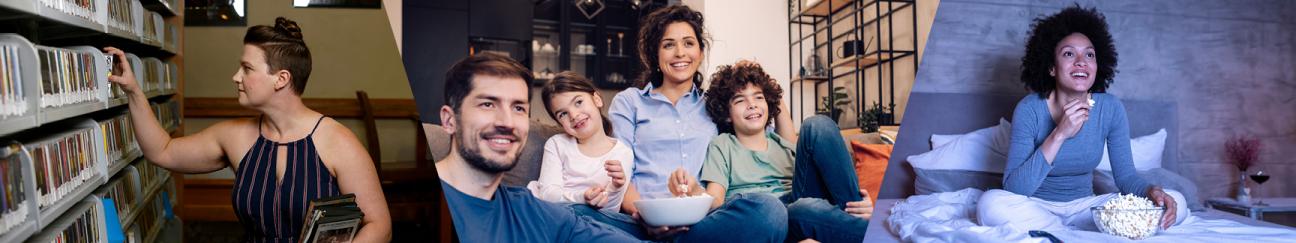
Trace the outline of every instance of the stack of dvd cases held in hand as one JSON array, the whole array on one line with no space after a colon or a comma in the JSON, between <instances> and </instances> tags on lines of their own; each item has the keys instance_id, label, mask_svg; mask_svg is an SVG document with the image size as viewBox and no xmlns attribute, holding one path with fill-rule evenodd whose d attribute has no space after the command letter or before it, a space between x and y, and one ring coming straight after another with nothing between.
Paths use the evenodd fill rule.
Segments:
<instances>
[{"instance_id":1,"label":"stack of dvd cases held in hand","mask_svg":"<svg viewBox=\"0 0 1296 243\"><path fill-rule=\"evenodd\" d=\"M50 47L38 46L38 55L40 59L42 76L41 84L43 92L40 103L42 108L54 107L85 102L99 101L98 67L95 61L94 54L83 51Z\"/></svg>"},{"instance_id":2,"label":"stack of dvd cases held in hand","mask_svg":"<svg viewBox=\"0 0 1296 243\"><path fill-rule=\"evenodd\" d=\"M18 46L12 45L0 45L0 118L24 115L27 111L26 95L23 91L23 84L21 78L21 72Z\"/></svg>"},{"instance_id":3,"label":"stack of dvd cases held in hand","mask_svg":"<svg viewBox=\"0 0 1296 243\"><path fill-rule=\"evenodd\" d=\"M0 178L0 188L3 194L0 198L0 234L4 234L15 227L29 220L29 210L27 202L28 199L24 185L21 155L21 147L15 145L3 148L0 148Z\"/></svg>"},{"instance_id":4,"label":"stack of dvd cases held in hand","mask_svg":"<svg viewBox=\"0 0 1296 243\"><path fill-rule=\"evenodd\" d=\"M322 242L351 242L358 230L364 214L355 202L354 194L348 194L311 200L302 229L300 240L307 243Z\"/></svg>"},{"instance_id":5,"label":"stack of dvd cases held in hand","mask_svg":"<svg viewBox=\"0 0 1296 243\"><path fill-rule=\"evenodd\" d=\"M98 11L98 0L39 0L40 4L46 7L57 10L66 14L70 15L96 23L100 23L102 21L95 15Z\"/></svg>"},{"instance_id":6,"label":"stack of dvd cases held in hand","mask_svg":"<svg viewBox=\"0 0 1296 243\"><path fill-rule=\"evenodd\" d=\"M95 147L100 146L95 143L95 129L85 128L55 138L27 145L32 154L37 187L39 207L43 209L58 202L94 177L97 168L98 158Z\"/></svg>"}]
</instances>

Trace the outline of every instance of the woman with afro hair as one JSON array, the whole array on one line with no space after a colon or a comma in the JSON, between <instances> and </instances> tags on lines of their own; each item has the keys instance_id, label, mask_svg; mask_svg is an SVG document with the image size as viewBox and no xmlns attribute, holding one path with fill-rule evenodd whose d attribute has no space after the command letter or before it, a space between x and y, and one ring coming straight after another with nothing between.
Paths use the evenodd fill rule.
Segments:
<instances>
[{"instance_id":1,"label":"woman with afro hair","mask_svg":"<svg viewBox=\"0 0 1296 243\"><path fill-rule=\"evenodd\" d=\"M1166 207L1160 227L1167 228L1184 220L1189 213L1182 194L1149 183L1138 175L1133 165L1128 122L1125 109L1117 97L1105 93L1116 72L1117 53L1104 16L1095 9L1088 9L1075 5L1050 16L1036 19L1022 59L1021 80L1031 92L1017 104L1013 116L1011 143L1004 172L1003 190L989 190L980 197L977 215L980 224L986 226L1010 225L1021 230L1056 230L1073 229L1096 230L1089 208L1101 205L1119 194L1094 195L1092 184L1093 171L1104 157L1104 147L1108 150L1113 177L1121 193L1146 197L1156 205Z\"/></svg>"}]
</instances>

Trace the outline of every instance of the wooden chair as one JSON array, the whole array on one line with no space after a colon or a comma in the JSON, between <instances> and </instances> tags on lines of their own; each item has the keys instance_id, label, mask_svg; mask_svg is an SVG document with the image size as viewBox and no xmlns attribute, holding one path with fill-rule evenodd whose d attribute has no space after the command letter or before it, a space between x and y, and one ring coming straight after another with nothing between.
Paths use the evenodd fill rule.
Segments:
<instances>
[{"instance_id":1,"label":"wooden chair","mask_svg":"<svg viewBox=\"0 0 1296 243\"><path fill-rule=\"evenodd\" d=\"M417 132L415 141L416 147L415 161L401 161L388 163L407 165L396 168L383 168L382 163L380 142L372 103L365 91L356 91L357 100L361 108L360 117L365 127L364 136L384 191L386 195L393 222L401 224L420 224L431 227L440 225L441 228L423 233L433 233L443 240L454 240L453 230L445 226L450 225L449 214L430 153L424 128L416 112L407 118L416 126Z\"/></svg>"}]
</instances>

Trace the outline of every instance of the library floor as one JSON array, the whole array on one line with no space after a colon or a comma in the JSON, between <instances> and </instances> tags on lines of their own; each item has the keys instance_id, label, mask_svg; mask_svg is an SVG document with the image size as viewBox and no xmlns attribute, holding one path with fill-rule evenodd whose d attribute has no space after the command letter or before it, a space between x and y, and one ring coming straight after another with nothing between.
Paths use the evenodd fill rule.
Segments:
<instances>
[{"instance_id":1,"label":"library floor","mask_svg":"<svg viewBox=\"0 0 1296 243\"><path fill-rule=\"evenodd\" d=\"M195 222L185 221L184 224L183 238L185 243L216 243L241 242L244 232L241 225L237 222ZM393 227L393 237L392 242L426 242L426 239L433 239L436 237L430 234L438 229L426 224L404 223L395 223ZM179 235L171 236L177 232L171 231L166 231L159 242L179 242L177 241L166 241L172 239L178 239Z\"/></svg>"},{"instance_id":2,"label":"library floor","mask_svg":"<svg viewBox=\"0 0 1296 243\"><path fill-rule=\"evenodd\" d=\"M244 233L241 225L237 222L200 222L186 221L184 227L184 242L195 243L215 243L240 242Z\"/></svg>"}]
</instances>

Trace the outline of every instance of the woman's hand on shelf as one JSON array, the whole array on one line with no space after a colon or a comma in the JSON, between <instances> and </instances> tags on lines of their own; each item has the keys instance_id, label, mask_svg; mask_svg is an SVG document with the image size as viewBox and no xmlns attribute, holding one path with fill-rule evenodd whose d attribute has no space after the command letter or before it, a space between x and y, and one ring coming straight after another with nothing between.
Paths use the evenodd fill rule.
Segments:
<instances>
[{"instance_id":1,"label":"woman's hand on shelf","mask_svg":"<svg viewBox=\"0 0 1296 243\"><path fill-rule=\"evenodd\" d=\"M111 83L117 85L125 92L129 95L134 95L140 93L140 87L131 67L124 52L114 47L105 47L104 52L114 57L114 61L111 74L108 78Z\"/></svg>"}]
</instances>

